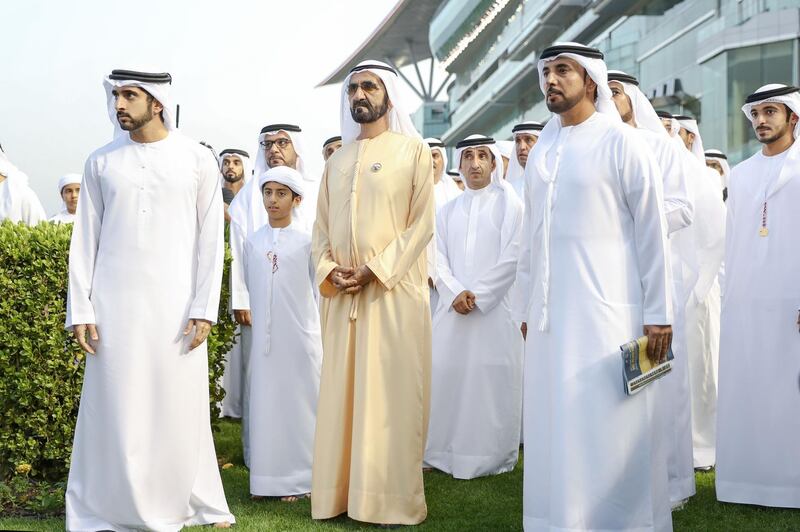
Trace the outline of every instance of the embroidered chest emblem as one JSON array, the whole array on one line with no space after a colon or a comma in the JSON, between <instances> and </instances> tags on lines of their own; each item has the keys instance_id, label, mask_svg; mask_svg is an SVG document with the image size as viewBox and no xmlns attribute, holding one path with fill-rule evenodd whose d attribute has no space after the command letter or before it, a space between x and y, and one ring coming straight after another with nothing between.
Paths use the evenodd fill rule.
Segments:
<instances>
[{"instance_id":1,"label":"embroidered chest emblem","mask_svg":"<svg viewBox=\"0 0 800 532\"><path fill-rule=\"evenodd\" d=\"M277 272L279 268L278 267L278 258L277 253L272 252L274 251L269 251L266 256L268 263L271 263L272 268L272 272L273 274Z\"/></svg>"}]
</instances>

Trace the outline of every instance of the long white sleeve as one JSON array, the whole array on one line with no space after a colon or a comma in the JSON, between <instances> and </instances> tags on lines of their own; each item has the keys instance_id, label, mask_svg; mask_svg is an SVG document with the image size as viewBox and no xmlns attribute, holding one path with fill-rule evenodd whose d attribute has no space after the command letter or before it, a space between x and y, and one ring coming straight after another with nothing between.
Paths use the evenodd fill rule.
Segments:
<instances>
[{"instance_id":1,"label":"long white sleeve","mask_svg":"<svg viewBox=\"0 0 800 532\"><path fill-rule=\"evenodd\" d=\"M199 163L201 164L197 195L198 255L194 296L189 312L189 318L209 320L213 323L217 322L224 254L224 209L221 193L221 183L215 162L209 157Z\"/></svg>"},{"instance_id":2,"label":"long white sleeve","mask_svg":"<svg viewBox=\"0 0 800 532\"><path fill-rule=\"evenodd\" d=\"M435 249L437 258L436 263L437 274L436 287L441 299L446 303L448 310L452 308L452 304L456 297L466 289L455 276L451 270L447 244L447 224L453 204L442 208L436 217L436 229L435 233L437 241Z\"/></svg>"},{"instance_id":3,"label":"long white sleeve","mask_svg":"<svg viewBox=\"0 0 800 532\"><path fill-rule=\"evenodd\" d=\"M519 238L519 255L517 265L515 288L511 298L512 319L518 322L526 322L528 318L528 311L531 295L531 275L532 253L533 227L532 217L533 209L531 205L531 194L529 190L528 171L524 174L523 195L523 200L525 207L522 219L522 228Z\"/></svg>"},{"instance_id":4,"label":"long white sleeve","mask_svg":"<svg viewBox=\"0 0 800 532\"><path fill-rule=\"evenodd\" d=\"M680 152L680 147L670 140L663 140L663 148L658 155L658 162L662 172L663 181L664 209L669 235L692 224L694 217L694 193L691 182L689 171Z\"/></svg>"},{"instance_id":5,"label":"long white sleeve","mask_svg":"<svg viewBox=\"0 0 800 532\"><path fill-rule=\"evenodd\" d=\"M66 310L66 327L69 328L76 324L96 324L95 312L91 300L91 290L104 210L104 203L98 179L94 160L90 158L85 164L77 211L73 228L69 256L69 281Z\"/></svg>"},{"instance_id":6,"label":"long white sleeve","mask_svg":"<svg viewBox=\"0 0 800 532\"><path fill-rule=\"evenodd\" d=\"M237 222L232 220L230 224L230 243L232 259L230 274L231 308L235 310L250 310L250 300L246 282L246 274L244 266L245 249L246 237L244 228L240 226Z\"/></svg>"},{"instance_id":7,"label":"long white sleeve","mask_svg":"<svg viewBox=\"0 0 800 532\"><path fill-rule=\"evenodd\" d=\"M667 232L662 196L662 180L659 169L653 156L642 144L639 140L631 136L626 136L621 145L622 151L619 163L620 179L624 196L634 223L635 231L635 242L643 295L643 324L666 325L672 323L672 313L670 292L671 276L666 236Z\"/></svg>"},{"instance_id":8,"label":"long white sleeve","mask_svg":"<svg viewBox=\"0 0 800 532\"><path fill-rule=\"evenodd\" d=\"M478 283L470 288L476 296L476 305L481 312L488 313L500 303L508 292L515 280L520 250L520 237L522 233L522 227L523 210L519 206L518 201L509 201L505 198L505 209L514 209L512 231L506 242L502 242L503 247L500 251L500 254L493 266L487 271L480 275Z\"/></svg>"}]
</instances>

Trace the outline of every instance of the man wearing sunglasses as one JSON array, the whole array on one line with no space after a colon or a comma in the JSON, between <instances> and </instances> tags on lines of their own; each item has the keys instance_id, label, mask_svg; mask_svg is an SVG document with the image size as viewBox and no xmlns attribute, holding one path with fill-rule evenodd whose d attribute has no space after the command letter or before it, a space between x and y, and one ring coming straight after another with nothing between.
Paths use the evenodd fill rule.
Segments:
<instances>
[{"instance_id":1,"label":"man wearing sunglasses","mask_svg":"<svg viewBox=\"0 0 800 532\"><path fill-rule=\"evenodd\" d=\"M357 65L344 81L341 96L342 148L328 159L319 189L319 202L312 240L312 253L321 295L325 298L322 315L323 356L312 475L312 518L325 520L346 512L351 519L385 525L413 525L422 522L427 514L423 484L422 465L430 403L431 325L426 248L433 234L434 213L433 172L430 149L417 132L400 97L398 72L384 62L368 61Z\"/></svg>"}]
</instances>

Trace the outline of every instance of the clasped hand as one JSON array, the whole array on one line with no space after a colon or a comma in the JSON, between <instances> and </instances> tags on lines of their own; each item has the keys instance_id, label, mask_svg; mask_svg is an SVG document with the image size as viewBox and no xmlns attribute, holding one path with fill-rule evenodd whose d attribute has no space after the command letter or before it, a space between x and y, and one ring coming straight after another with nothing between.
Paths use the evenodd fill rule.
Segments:
<instances>
[{"instance_id":1,"label":"clasped hand","mask_svg":"<svg viewBox=\"0 0 800 532\"><path fill-rule=\"evenodd\" d=\"M359 293L364 286L375 279L375 275L365 264L356 268L338 266L329 274L328 279L339 292L353 295Z\"/></svg>"},{"instance_id":2,"label":"clasped hand","mask_svg":"<svg viewBox=\"0 0 800 532\"><path fill-rule=\"evenodd\" d=\"M460 314L466 315L473 311L476 307L476 295L468 290L464 290L456 297L452 304L453 309Z\"/></svg>"}]
</instances>

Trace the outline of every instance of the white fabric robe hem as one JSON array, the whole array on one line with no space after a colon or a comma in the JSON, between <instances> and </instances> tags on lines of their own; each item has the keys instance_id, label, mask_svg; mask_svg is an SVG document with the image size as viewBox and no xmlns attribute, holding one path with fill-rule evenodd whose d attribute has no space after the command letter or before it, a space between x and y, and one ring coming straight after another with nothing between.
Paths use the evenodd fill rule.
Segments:
<instances>
[{"instance_id":1,"label":"white fabric robe hem","mask_svg":"<svg viewBox=\"0 0 800 532\"><path fill-rule=\"evenodd\" d=\"M306 494L311 492L311 470L289 476L276 476L250 475L250 494L257 496L280 496L301 495Z\"/></svg>"},{"instance_id":2,"label":"white fabric robe hem","mask_svg":"<svg viewBox=\"0 0 800 532\"><path fill-rule=\"evenodd\" d=\"M539 531L554 532L637 532L672 531L671 519L663 519L653 527L637 527L620 529L578 528L553 527L548 524L546 520L533 518L528 516L523 516L523 528L525 532L535 532Z\"/></svg>"},{"instance_id":3,"label":"white fabric robe hem","mask_svg":"<svg viewBox=\"0 0 800 532\"><path fill-rule=\"evenodd\" d=\"M497 455L474 456L448 452L427 452L424 461L426 467L432 467L450 475L455 479L468 480L479 477L503 474L514 470L518 462L519 454L517 448L500 467L490 467L498 464Z\"/></svg>"},{"instance_id":4,"label":"white fabric robe hem","mask_svg":"<svg viewBox=\"0 0 800 532\"><path fill-rule=\"evenodd\" d=\"M182 530L185 527L203 525L212 525L216 523L224 522L235 523L235 517L229 513L216 513L204 511L192 516L184 521L175 523L154 522L150 522L142 524L136 524L129 528L111 524L101 519L93 518L68 519L66 523L66 530L71 531L104 530L108 530L116 532L134 532L144 528L151 530L162 532L169 532Z\"/></svg>"},{"instance_id":5,"label":"white fabric robe hem","mask_svg":"<svg viewBox=\"0 0 800 532\"><path fill-rule=\"evenodd\" d=\"M749 483L741 483L726 481L716 481L716 492L718 501L724 502L783 508L800 508L800 486L792 487L779 487Z\"/></svg>"}]
</instances>

